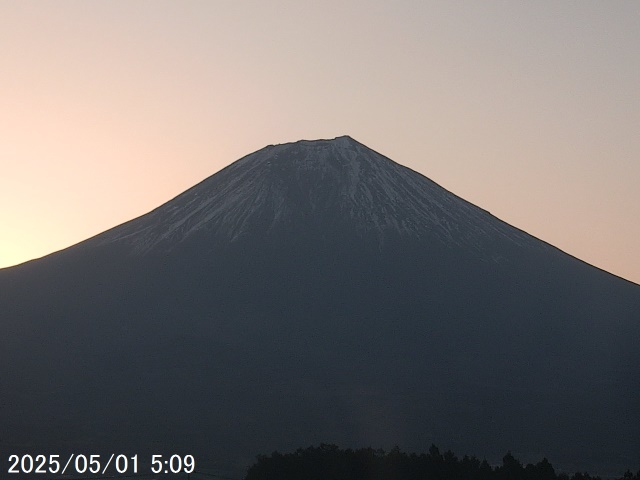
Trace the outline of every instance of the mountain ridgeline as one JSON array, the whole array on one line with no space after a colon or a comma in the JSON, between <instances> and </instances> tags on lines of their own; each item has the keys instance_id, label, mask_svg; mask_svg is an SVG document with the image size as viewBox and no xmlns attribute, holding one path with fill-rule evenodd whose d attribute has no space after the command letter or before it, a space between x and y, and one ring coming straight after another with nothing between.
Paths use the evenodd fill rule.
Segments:
<instances>
[{"instance_id":1,"label":"mountain ridgeline","mask_svg":"<svg viewBox=\"0 0 640 480\"><path fill-rule=\"evenodd\" d=\"M242 470L260 453L322 443L425 451L431 443L497 460L509 449L525 461L546 457L562 469L585 468L598 473L640 467L640 287L591 266L507 224L415 172L396 163L348 137L269 146L239 160L151 212L56 254L0 271L0 359L4 368L1 381L0 443L15 451L135 451L191 453Z\"/></svg>"}]
</instances>

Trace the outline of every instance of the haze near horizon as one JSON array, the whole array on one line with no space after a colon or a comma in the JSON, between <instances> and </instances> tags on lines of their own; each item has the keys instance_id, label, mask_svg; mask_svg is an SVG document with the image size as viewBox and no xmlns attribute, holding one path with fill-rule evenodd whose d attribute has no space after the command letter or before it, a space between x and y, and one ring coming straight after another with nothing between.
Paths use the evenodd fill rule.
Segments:
<instances>
[{"instance_id":1,"label":"haze near horizon","mask_svg":"<svg viewBox=\"0 0 640 480\"><path fill-rule=\"evenodd\" d=\"M5 74L1 82L0 154L3 170L0 179L0 268L57 251L147 212L243 156L269 144L346 135L415 170L507 222L598 267L640 284L640 258L636 241L640 236L640 137L636 134L640 126L640 6L630 2L607 4L597 2L516 4L511 2L326 2L320 7L285 1L262 3L140 1L111 3L7 1L0 3L0 43Z\"/></svg>"}]
</instances>

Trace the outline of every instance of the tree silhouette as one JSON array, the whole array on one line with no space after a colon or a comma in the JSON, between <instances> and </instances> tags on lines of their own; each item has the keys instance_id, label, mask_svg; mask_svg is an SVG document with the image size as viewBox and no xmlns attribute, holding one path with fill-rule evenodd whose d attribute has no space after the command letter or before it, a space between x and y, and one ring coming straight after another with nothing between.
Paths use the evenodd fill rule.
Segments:
<instances>
[{"instance_id":1,"label":"tree silhouette","mask_svg":"<svg viewBox=\"0 0 640 480\"><path fill-rule=\"evenodd\" d=\"M311 446L305 449L299 449L292 453L282 454L276 451L268 456L260 455L248 470L245 480L601 480L579 471L571 476L565 473L556 474L555 470L546 457L537 463L524 465L509 452L502 458L502 465L493 468L485 459L481 461L475 457L466 455L460 459L450 449L442 454L437 446L432 445L427 453L411 454L404 453L396 446L388 452L367 448L355 450L349 449L344 450L333 444L322 444L318 447ZM640 480L640 471L635 475L628 469L619 480Z\"/></svg>"}]
</instances>

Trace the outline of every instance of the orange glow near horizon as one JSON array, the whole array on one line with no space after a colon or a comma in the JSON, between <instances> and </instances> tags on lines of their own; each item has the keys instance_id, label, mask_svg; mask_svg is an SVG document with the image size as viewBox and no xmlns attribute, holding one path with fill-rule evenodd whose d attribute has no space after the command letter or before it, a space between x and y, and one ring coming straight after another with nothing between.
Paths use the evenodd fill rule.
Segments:
<instances>
[{"instance_id":1,"label":"orange glow near horizon","mask_svg":"<svg viewBox=\"0 0 640 480\"><path fill-rule=\"evenodd\" d=\"M446 188L517 227L609 272L640 283L640 188L640 92L640 8L634 3L605 4L591 0L569 4L545 1L527 5L509 2L351 1L308 6L289 0L262 2L151 1L90 3L74 0L51 3L9 0L0 4L0 40L3 70L0 88L0 269L57 251L149 211L232 162L268 144L349 135L381 153L425 175Z\"/></svg>"}]
</instances>

